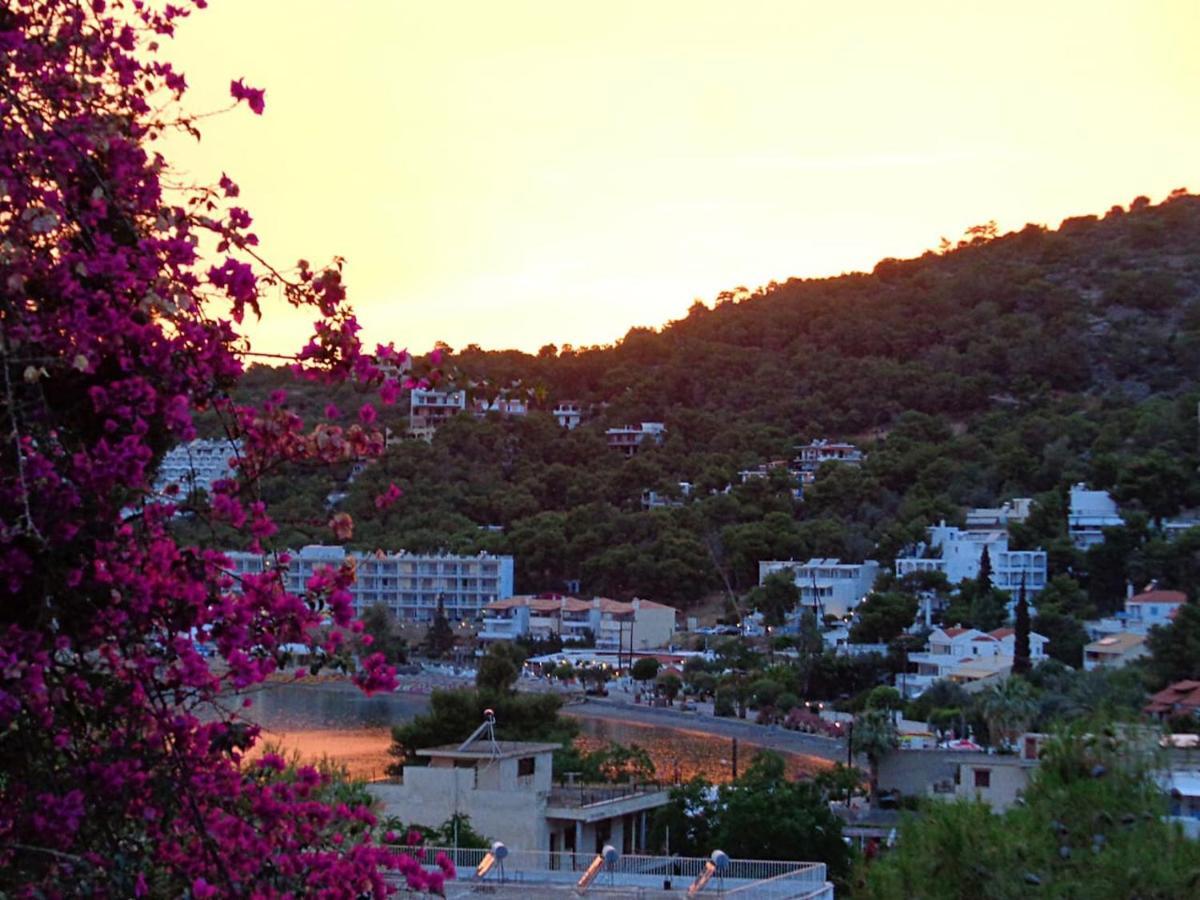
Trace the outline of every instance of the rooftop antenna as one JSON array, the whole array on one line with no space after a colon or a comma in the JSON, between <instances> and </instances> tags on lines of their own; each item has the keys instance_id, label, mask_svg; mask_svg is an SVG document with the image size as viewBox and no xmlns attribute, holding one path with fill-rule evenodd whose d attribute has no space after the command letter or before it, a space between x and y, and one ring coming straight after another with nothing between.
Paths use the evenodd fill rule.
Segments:
<instances>
[{"instance_id":1,"label":"rooftop antenna","mask_svg":"<svg viewBox=\"0 0 1200 900\"><path fill-rule=\"evenodd\" d=\"M495 712L490 708L484 710L484 722L458 747L458 752L465 752L469 750L472 744L485 735L488 742L490 751L493 758L499 757L500 749L495 736Z\"/></svg>"}]
</instances>

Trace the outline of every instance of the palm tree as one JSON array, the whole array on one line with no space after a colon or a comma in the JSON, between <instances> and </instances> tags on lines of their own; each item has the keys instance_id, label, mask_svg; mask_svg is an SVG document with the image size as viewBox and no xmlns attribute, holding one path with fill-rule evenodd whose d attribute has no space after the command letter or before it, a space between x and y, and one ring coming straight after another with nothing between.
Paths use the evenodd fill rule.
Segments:
<instances>
[{"instance_id":1,"label":"palm tree","mask_svg":"<svg viewBox=\"0 0 1200 900\"><path fill-rule=\"evenodd\" d=\"M1037 715L1038 704L1031 687L1025 679L1009 677L989 688L981 697L981 708L994 741L998 738L1002 744L1010 746L1015 742L1017 735L1024 731Z\"/></svg>"},{"instance_id":2,"label":"palm tree","mask_svg":"<svg viewBox=\"0 0 1200 900\"><path fill-rule=\"evenodd\" d=\"M883 709L868 710L855 719L851 733L850 742L852 752L865 755L868 761L870 788L870 799L872 806L876 805L878 796L879 765L882 759L899 746L899 738L897 728L890 712Z\"/></svg>"}]
</instances>

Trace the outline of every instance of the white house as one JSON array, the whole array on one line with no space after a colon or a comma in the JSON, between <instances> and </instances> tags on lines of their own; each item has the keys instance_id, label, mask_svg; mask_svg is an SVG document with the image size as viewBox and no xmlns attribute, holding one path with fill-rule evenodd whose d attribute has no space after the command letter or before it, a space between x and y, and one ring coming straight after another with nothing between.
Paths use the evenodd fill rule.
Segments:
<instances>
[{"instance_id":1,"label":"white house","mask_svg":"<svg viewBox=\"0 0 1200 900\"><path fill-rule=\"evenodd\" d=\"M826 463L835 462L859 467L866 457L858 447L850 443L817 439L806 445L796 446L797 456L795 461L804 483L812 483L819 468Z\"/></svg>"},{"instance_id":2,"label":"white house","mask_svg":"<svg viewBox=\"0 0 1200 900\"><path fill-rule=\"evenodd\" d=\"M1165 626L1171 624L1180 607L1188 601L1186 595L1179 591L1152 588L1139 594L1131 595L1126 599L1123 611L1103 619L1085 622L1083 626L1093 640L1122 633L1128 633L1144 636L1155 626Z\"/></svg>"},{"instance_id":3,"label":"white house","mask_svg":"<svg viewBox=\"0 0 1200 900\"><path fill-rule=\"evenodd\" d=\"M386 606L398 619L416 622L433 621L440 597L446 615L451 621L473 619L481 614L487 603L513 596L513 557L482 553L475 556L462 556L444 553L421 554L348 551L340 546L309 545L296 552L289 551L290 560L285 571L284 584L291 593L302 593L305 585L317 569L327 566L338 567L350 560L355 564L355 580L350 589L357 615L374 605ZM234 575L263 572L273 561L272 557L241 551L226 552Z\"/></svg>"},{"instance_id":4,"label":"white house","mask_svg":"<svg viewBox=\"0 0 1200 900\"><path fill-rule=\"evenodd\" d=\"M945 573L949 583L958 584L966 580L978 578L984 549L988 551L991 567L991 578L994 588L1010 592L1014 597L1023 583L1028 597L1032 598L1047 585L1047 556L1045 550L1009 551L1007 533L1002 531L966 531L943 523L929 529L929 546L939 552L939 556L930 558L918 556L896 558L895 574L900 577L920 571L939 571Z\"/></svg>"},{"instance_id":5,"label":"white house","mask_svg":"<svg viewBox=\"0 0 1200 900\"><path fill-rule=\"evenodd\" d=\"M409 432L410 436L429 441L440 424L466 409L466 392L462 390L414 389L410 393L410 417Z\"/></svg>"},{"instance_id":6,"label":"white house","mask_svg":"<svg viewBox=\"0 0 1200 900\"><path fill-rule=\"evenodd\" d=\"M606 429L606 435L609 448L621 451L627 456L632 456L647 442L661 444L666 434L665 424L661 422L643 422L636 425L628 425Z\"/></svg>"},{"instance_id":7,"label":"white house","mask_svg":"<svg viewBox=\"0 0 1200 900\"><path fill-rule=\"evenodd\" d=\"M880 570L879 563L871 559L858 564L843 563L838 559L813 558L805 562L790 560L772 560L759 562L760 585L773 573L784 571L789 572L800 591L800 610L812 610L820 620L827 614L841 618L852 612L871 590Z\"/></svg>"},{"instance_id":8,"label":"white house","mask_svg":"<svg viewBox=\"0 0 1200 900\"><path fill-rule=\"evenodd\" d=\"M1068 532L1076 548L1085 550L1104 541L1103 528L1118 527L1124 524L1124 520L1109 492L1104 490L1088 490L1083 483L1074 485L1069 491Z\"/></svg>"},{"instance_id":9,"label":"white house","mask_svg":"<svg viewBox=\"0 0 1200 900\"><path fill-rule=\"evenodd\" d=\"M580 404L576 401L566 400L559 402L554 408L552 414L560 426L569 430L576 428L581 423L582 413Z\"/></svg>"},{"instance_id":10,"label":"white house","mask_svg":"<svg viewBox=\"0 0 1200 900\"><path fill-rule=\"evenodd\" d=\"M1007 676L1011 672L1015 651L1015 631L1010 628L1003 628L987 633L971 628L950 627L934 629L929 638L926 652L908 654L908 663L917 667L916 673L898 676L898 683L906 697L920 696L934 681L945 679L964 684L987 681ZM1029 638L1031 663L1036 664L1046 658L1045 649L1048 638L1031 631Z\"/></svg>"}]
</instances>

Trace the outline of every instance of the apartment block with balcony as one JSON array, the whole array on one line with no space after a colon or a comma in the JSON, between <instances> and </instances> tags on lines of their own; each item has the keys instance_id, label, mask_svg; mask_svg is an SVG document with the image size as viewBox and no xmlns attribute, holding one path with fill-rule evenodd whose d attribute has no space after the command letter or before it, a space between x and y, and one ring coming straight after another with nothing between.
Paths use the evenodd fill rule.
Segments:
<instances>
[{"instance_id":1,"label":"apartment block with balcony","mask_svg":"<svg viewBox=\"0 0 1200 900\"><path fill-rule=\"evenodd\" d=\"M940 555L936 556L919 555L897 558L895 562L895 574L900 577L921 571L939 571L945 573L949 584L959 584L966 580L978 578L984 550L987 549L992 569L991 578L994 587L1009 592L1015 598L1023 583L1030 599L1046 587L1047 579L1047 556L1045 550L1009 551L1007 533L1002 531L967 531L942 523L929 529L929 548Z\"/></svg>"},{"instance_id":2,"label":"apartment block with balcony","mask_svg":"<svg viewBox=\"0 0 1200 900\"><path fill-rule=\"evenodd\" d=\"M159 465L154 482L154 491L162 493L174 488L179 499L185 499L194 489L210 492L215 481L237 477L233 463L241 451L241 441L197 439L175 446L165 454Z\"/></svg>"},{"instance_id":3,"label":"apartment block with balcony","mask_svg":"<svg viewBox=\"0 0 1200 900\"><path fill-rule=\"evenodd\" d=\"M634 456L644 444L661 444L665 438L666 430L665 424L661 422L643 422L639 424L622 426L606 429L606 437L609 448L621 452L627 456Z\"/></svg>"},{"instance_id":4,"label":"apartment block with balcony","mask_svg":"<svg viewBox=\"0 0 1200 900\"><path fill-rule=\"evenodd\" d=\"M577 643L591 636L597 650L633 649L638 651L668 646L674 633L677 613L673 607L637 598L628 603L599 597L588 600L561 595L515 596L489 604L483 611L484 623L479 635L481 641L513 640L525 636L541 639L557 636L565 643Z\"/></svg>"},{"instance_id":5,"label":"apartment block with balcony","mask_svg":"<svg viewBox=\"0 0 1200 900\"><path fill-rule=\"evenodd\" d=\"M801 595L800 606L793 618L797 619L802 610L811 610L820 618L831 615L841 618L853 611L872 589L880 570L879 563L873 560L855 564L842 562L837 558L828 559L814 558L805 562L793 560L771 560L759 562L760 585L773 573L784 571L790 573Z\"/></svg>"},{"instance_id":6,"label":"apartment block with balcony","mask_svg":"<svg viewBox=\"0 0 1200 900\"><path fill-rule=\"evenodd\" d=\"M355 563L355 580L350 589L357 615L374 605L382 605L403 621L428 623L434 619L440 598L448 619L472 620L480 616L487 604L510 597L513 593L513 557L482 554L475 556L462 556L442 553L422 554L376 552L372 553L352 552L336 546L311 545L291 554L284 576L288 591L300 593L315 572L324 567L338 567L350 559ZM234 574L262 572L268 564L263 555L240 552L227 552Z\"/></svg>"},{"instance_id":7,"label":"apartment block with balcony","mask_svg":"<svg viewBox=\"0 0 1200 900\"><path fill-rule=\"evenodd\" d=\"M431 440L437 428L448 419L466 410L466 394L464 390L414 389L410 393L410 412L409 435L427 441Z\"/></svg>"}]
</instances>

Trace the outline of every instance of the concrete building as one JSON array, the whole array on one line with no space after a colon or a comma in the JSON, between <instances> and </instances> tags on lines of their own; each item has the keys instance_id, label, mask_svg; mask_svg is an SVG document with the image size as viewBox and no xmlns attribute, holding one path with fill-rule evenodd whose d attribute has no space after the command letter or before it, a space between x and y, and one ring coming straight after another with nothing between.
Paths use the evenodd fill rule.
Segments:
<instances>
[{"instance_id":1,"label":"concrete building","mask_svg":"<svg viewBox=\"0 0 1200 900\"><path fill-rule=\"evenodd\" d=\"M582 421L582 411L580 403L570 400L565 400L559 402L554 408L552 414L560 426L569 430L576 428Z\"/></svg>"},{"instance_id":2,"label":"concrete building","mask_svg":"<svg viewBox=\"0 0 1200 900\"><path fill-rule=\"evenodd\" d=\"M673 607L637 598L628 603L599 597L589 600L559 595L509 597L489 604L483 610L484 623L479 635L481 641L512 640L526 635L539 639L558 637L565 643L577 643L591 635L597 650L647 650L668 646L675 632L677 611Z\"/></svg>"},{"instance_id":3,"label":"concrete building","mask_svg":"<svg viewBox=\"0 0 1200 900\"><path fill-rule=\"evenodd\" d=\"M1008 676L1011 672L1015 650L1015 630L1003 627L986 634L974 628L948 627L934 629L929 638L925 652L908 654L908 664L916 666L917 672L897 676L897 683L905 697L918 697L935 681L944 679L966 685L995 681ZM1030 632L1030 660L1035 665L1046 658L1045 647L1049 639L1035 632Z\"/></svg>"},{"instance_id":4,"label":"concrete building","mask_svg":"<svg viewBox=\"0 0 1200 900\"><path fill-rule=\"evenodd\" d=\"M236 477L236 468L232 465L241 451L241 441L197 439L175 446L165 454L159 466L154 482L155 492L163 493L172 488L176 489L175 498L183 500L195 489L211 493L213 482Z\"/></svg>"},{"instance_id":5,"label":"concrete building","mask_svg":"<svg viewBox=\"0 0 1200 900\"><path fill-rule=\"evenodd\" d=\"M1103 528L1123 526L1124 521L1115 502L1107 490L1089 490L1081 483L1071 487L1069 497L1068 532L1075 547L1084 550L1104 541Z\"/></svg>"},{"instance_id":6,"label":"concrete building","mask_svg":"<svg viewBox=\"0 0 1200 900\"><path fill-rule=\"evenodd\" d=\"M627 456L633 456L645 443L661 444L666 434L665 424L660 422L643 422L636 425L628 425L606 429L606 436L609 448L620 451Z\"/></svg>"},{"instance_id":7,"label":"concrete building","mask_svg":"<svg viewBox=\"0 0 1200 900\"><path fill-rule=\"evenodd\" d=\"M1026 791L1039 764L1039 753L1046 736L1038 733L1025 733L1017 740L1017 753L1009 755L994 755L981 752L946 749L923 749L901 750L887 755L881 760L879 770L879 786L882 791L898 791L907 796L923 796L943 800L976 799L988 804L996 813L1002 813L1013 805Z\"/></svg>"},{"instance_id":8,"label":"concrete building","mask_svg":"<svg viewBox=\"0 0 1200 900\"><path fill-rule=\"evenodd\" d=\"M1099 668L1120 668L1137 659L1147 655L1149 651L1145 643L1145 635L1126 632L1120 632L1104 636L1085 645L1083 653L1083 667L1086 672Z\"/></svg>"},{"instance_id":9,"label":"concrete building","mask_svg":"<svg viewBox=\"0 0 1200 900\"><path fill-rule=\"evenodd\" d=\"M317 569L328 566L338 567L350 559L355 563L356 578L351 588L357 615L374 605L386 606L398 619L411 622L431 622L441 597L446 615L451 621L476 619L487 604L513 596L513 558L482 553L476 556L461 556L443 553L426 554L353 552L337 546L309 545L291 554L285 577L285 585L290 592L302 593L306 582ZM234 551L226 553L235 574L261 573L269 562L262 554Z\"/></svg>"},{"instance_id":10,"label":"concrete building","mask_svg":"<svg viewBox=\"0 0 1200 900\"><path fill-rule=\"evenodd\" d=\"M466 409L466 393L462 390L414 389L410 393L410 413L409 436L430 441L438 426L443 422Z\"/></svg>"},{"instance_id":11,"label":"concrete building","mask_svg":"<svg viewBox=\"0 0 1200 900\"><path fill-rule=\"evenodd\" d=\"M790 560L759 561L760 586L773 573L784 571L790 572L801 596L799 613L806 609L814 611L820 621L826 614L841 618L849 614L872 589L880 568L878 562L871 559L858 564L843 563L838 559L813 558L805 562Z\"/></svg>"},{"instance_id":12,"label":"concrete building","mask_svg":"<svg viewBox=\"0 0 1200 900\"><path fill-rule=\"evenodd\" d=\"M935 557L916 556L902 557L895 560L895 573L899 577L922 571L939 571L945 573L949 584L958 584L966 580L978 578L984 549L988 551L992 571L991 578L994 587L1008 592L1015 598L1023 582L1029 599L1033 599L1047 584L1047 556L1045 550L1009 551L1007 533L1002 531L967 531L942 523L929 529L929 548L940 554Z\"/></svg>"},{"instance_id":13,"label":"concrete building","mask_svg":"<svg viewBox=\"0 0 1200 900\"><path fill-rule=\"evenodd\" d=\"M667 804L669 792L657 786L625 785L554 785L552 763L557 744L504 741L476 736L461 745L449 745L416 751L429 765L405 765L401 783L375 782L367 788L382 807L381 816L397 816L405 821L435 827L456 815L468 815L475 830L516 849L581 855L585 866L607 843L626 853L642 853L648 846L650 821L654 810Z\"/></svg>"}]
</instances>

